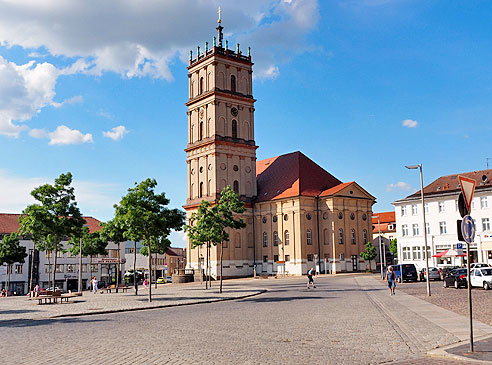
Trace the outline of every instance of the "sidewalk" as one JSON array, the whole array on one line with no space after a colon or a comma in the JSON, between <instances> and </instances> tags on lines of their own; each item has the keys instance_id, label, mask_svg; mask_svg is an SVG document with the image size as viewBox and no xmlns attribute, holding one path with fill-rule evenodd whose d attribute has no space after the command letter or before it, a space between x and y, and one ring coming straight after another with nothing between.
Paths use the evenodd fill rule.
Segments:
<instances>
[{"instance_id":1,"label":"sidewalk","mask_svg":"<svg viewBox=\"0 0 492 365\"><path fill-rule=\"evenodd\" d=\"M469 325L468 318L415 297L397 290L395 296L389 296L388 290L380 291L370 291L382 287L386 288L386 283L378 278L366 276L368 277L357 277L356 280L363 289L368 290L368 295L381 306L383 310L405 333L406 340L422 350L427 350L428 355L457 360L470 361L477 360L481 363L492 362L492 327L476 320L473 321L475 350L473 354L468 353L469 345ZM439 338L433 338L435 334L426 338L414 335L412 328L418 324L408 322L408 317L415 314L422 319L431 323L441 332ZM433 347L428 349L429 345Z\"/></svg>"},{"instance_id":2,"label":"sidewalk","mask_svg":"<svg viewBox=\"0 0 492 365\"><path fill-rule=\"evenodd\" d=\"M0 298L0 326L3 322L19 320L35 320L95 314L110 313L176 306L207 303L244 298L264 293L266 289L246 287L237 283L224 283L223 293L219 295L219 283L214 282L211 289L205 290L205 284L177 285L168 284L158 285L158 289L152 288L152 302L148 303L148 290L140 286L136 297L132 289L125 293L100 293L94 294L90 291L84 291L83 296L72 299L67 303L59 304L47 304L39 305L37 301L31 301L26 297L16 297Z\"/></svg>"}]
</instances>

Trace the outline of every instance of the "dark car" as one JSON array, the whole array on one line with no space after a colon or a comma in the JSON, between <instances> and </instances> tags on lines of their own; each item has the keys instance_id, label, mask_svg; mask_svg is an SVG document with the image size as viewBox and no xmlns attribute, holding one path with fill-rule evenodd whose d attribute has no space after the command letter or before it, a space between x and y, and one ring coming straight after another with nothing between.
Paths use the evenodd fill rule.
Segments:
<instances>
[{"instance_id":1,"label":"dark car","mask_svg":"<svg viewBox=\"0 0 492 365\"><path fill-rule=\"evenodd\" d=\"M414 264L404 264L400 265L392 265L394 271L398 282L407 281L417 281L418 276L417 274L417 270ZM400 269L402 269L403 273L401 273Z\"/></svg>"},{"instance_id":2,"label":"dark car","mask_svg":"<svg viewBox=\"0 0 492 365\"><path fill-rule=\"evenodd\" d=\"M446 274L445 275L443 281L443 286L446 288L452 286L453 286L457 289L461 287L467 287L467 269L463 268L458 268Z\"/></svg>"}]
</instances>

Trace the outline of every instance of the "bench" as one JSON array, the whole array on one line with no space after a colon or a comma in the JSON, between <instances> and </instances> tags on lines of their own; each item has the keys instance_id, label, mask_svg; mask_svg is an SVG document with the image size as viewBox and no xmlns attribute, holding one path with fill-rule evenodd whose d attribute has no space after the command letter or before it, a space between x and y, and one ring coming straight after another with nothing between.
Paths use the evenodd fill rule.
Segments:
<instances>
[{"instance_id":1,"label":"bench","mask_svg":"<svg viewBox=\"0 0 492 365\"><path fill-rule=\"evenodd\" d=\"M39 305L44 304L53 304L51 303L57 304L59 299L60 303L64 301L68 303L68 299L80 296L79 293L73 293L63 294L60 292L48 292L51 294L42 295L36 296L38 297L32 297L28 299L31 300L37 300Z\"/></svg>"},{"instance_id":2,"label":"bench","mask_svg":"<svg viewBox=\"0 0 492 365\"><path fill-rule=\"evenodd\" d=\"M116 287L114 284L101 290L101 292L102 294L105 289L107 293L110 293L117 288ZM118 290L123 290L121 291L126 292L129 288L129 286L127 285L123 286L118 286Z\"/></svg>"}]
</instances>

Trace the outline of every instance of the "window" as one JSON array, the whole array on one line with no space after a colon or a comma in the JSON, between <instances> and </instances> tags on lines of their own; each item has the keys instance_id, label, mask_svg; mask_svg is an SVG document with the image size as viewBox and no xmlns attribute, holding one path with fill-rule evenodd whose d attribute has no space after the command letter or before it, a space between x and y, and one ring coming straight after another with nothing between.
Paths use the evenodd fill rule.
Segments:
<instances>
[{"instance_id":1,"label":"window","mask_svg":"<svg viewBox=\"0 0 492 365\"><path fill-rule=\"evenodd\" d=\"M17 274L22 274L22 271L23 265L17 264L16 266L15 264L15 269L14 273Z\"/></svg>"},{"instance_id":2,"label":"window","mask_svg":"<svg viewBox=\"0 0 492 365\"><path fill-rule=\"evenodd\" d=\"M482 227L483 231L490 231L490 225L489 218L482 218Z\"/></svg>"},{"instance_id":3,"label":"window","mask_svg":"<svg viewBox=\"0 0 492 365\"><path fill-rule=\"evenodd\" d=\"M418 224L413 224L412 227L413 231L413 235L416 236L418 236L419 235L419 231Z\"/></svg>"},{"instance_id":4,"label":"window","mask_svg":"<svg viewBox=\"0 0 492 365\"><path fill-rule=\"evenodd\" d=\"M356 236L355 229L352 229L351 232L351 242L352 244L356 244Z\"/></svg>"},{"instance_id":5,"label":"window","mask_svg":"<svg viewBox=\"0 0 492 365\"><path fill-rule=\"evenodd\" d=\"M268 256L263 256L263 261L264 263L268 263Z\"/></svg>"},{"instance_id":6,"label":"window","mask_svg":"<svg viewBox=\"0 0 492 365\"><path fill-rule=\"evenodd\" d=\"M232 92L236 92L236 77L233 75L231 75L231 90Z\"/></svg>"},{"instance_id":7,"label":"window","mask_svg":"<svg viewBox=\"0 0 492 365\"><path fill-rule=\"evenodd\" d=\"M339 244L343 244L344 243L343 240L343 230L341 227L339 230Z\"/></svg>"},{"instance_id":8,"label":"window","mask_svg":"<svg viewBox=\"0 0 492 365\"><path fill-rule=\"evenodd\" d=\"M76 265L74 264L67 264L67 273L71 273L75 272L75 269Z\"/></svg>"},{"instance_id":9,"label":"window","mask_svg":"<svg viewBox=\"0 0 492 365\"><path fill-rule=\"evenodd\" d=\"M233 183L233 189L235 193L239 195L239 183L236 179Z\"/></svg>"},{"instance_id":10,"label":"window","mask_svg":"<svg viewBox=\"0 0 492 365\"><path fill-rule=\"evenodd\" d=\"M424 209L425 213L428 213L429 211L428 207L428 203L425 203L424 205Z\"/></svg>"},{"instance_id":11,"label":"window","mask_svg":"<svg viewBox=\"0 0 492 365\"><path fill-rule=\"evenodd\" d=\"M425 250L425 246L422 246L422 257L425 261L426 255ZM427 254L429 258L430 259L432 255L431 256L430 246L427 246Z\"/></svg>"},{"instance_id":12,"label":"window","mask_svg":"<svg viewBox=\"0 0 492 365\"><path fill-rule=\"evenodd\" d=\"M202 140L204 135L204 125L202 120L199 125L199 140Z\"/></svg>"},{"instance_id":13,"label":"window","mask_svg":"<svg viewBox=\"0 0 492 365\"><path fill-rule=\"evenodd\" d=\"M446 222L441 222L439 223L440 227L440 234L446 234Z\"/></svg>"},{"instance_id":14,"label":"window","mask_svg":"<svg viewBox=\"0 0 492 365\"><path fill-rule=\"evenodd\" d=\"M130 248L125 248L125 254L129 254L134 252L134 248L132 247Z\"/></svg>"},{"instance_id":15,"label":"window","mask_svg":"<svg viewBox=\"0 0 492 365\"><path fill-rule=\"evenodd\" d=\"M445 206L444 202L439 202L439 211L440 213L445 212Z\"/></svg>"},{"instance_id":16,"label":"window","mask_svg":"<svg viewBox=\"0 0 492 365\"><path fill-rule=\"evenodd\" d=\"M273 234L273 244L274 246L278 246L278 233L276 230Z\"/></svg>"},{"instance_id":17,"label":"window","mask_svg":"<svg viewBox=\"0 0 492 365\"><path fill-rule=\"evenodd\" d=\"M263 247L268 247L268 236L266 232L263 232Z\"/></svg>"},{"instance_id":18,"label":"window","mask_svg":"<svg viewBox=\"0 0 492 365\"><path fill-rule=\"evenodd\" d=\"M307 261L310 262L308 261L313 261L313 255L312 254L308 254L307 257Z\"/></svg>"},{"instance_id":19,"label":"window","mask_svg":"<svg viewBox=\"0 0 492 365\"><path fill-rule=\"evenodd\" d=\"M99 265L97 264L93 264L89 266L91 266L91 271L94 272L98 272L99 270Z\"/></svg>"},{"instance_id":20,"label":"window","mask_svg":"<svg viewBox=\"0 0 492 365\"><path fill-rule=\"evenodd\" d=\"M204 91L204 81L203 77L201 77L199 83L199 94L202 94Z\"/></svg>"},{"instance_id":21,"label":"window","mask_svg":"<svg viewBox=\"0 0 492 365\"><path fill-rule=\"evenodd\" d=\"M413 260L421 260L421 250L419 246L413 247L412 248L412 252Z\"/></svg>"},{"instance_id":22,"label":"window","mask_svg":"<svg viewBox=\"0 0 492 365\"><path fill-rule=\"evenodd\" d=\"M430 234L430 224L426 222L426 233L429 234Z\"/></svg>"},{"instance_id":23,"label":"window","mask_svg":"<svg viewBox=\"0 0 492 365\"><path fill-rule=\"evenodd\" d=\"M417 205L412 205L412 215L417 215L418 213Z\"/></svg>"},{"instance_id":24,"label":"window","mask_svg":"<svg viewBox=\"0 0 492 365\"><path fill-rule=\"evenodd\" d=\"M51 270L51 266L53 265L46 264L45 267L45 273L50 273L52 272Z\"/></svg>"},{"instance_id":25,"label":"window","mask_svg":"<svg viewBox=\"0 0 492 365\"><path fill-rule=\"evenodd\" d=\"M276 264L279 260L279 256L278 255L274 255L274 261Z\"/></svg>"},{"instance_id":26,"label":"window","mask_svg":"<svg viewBox=\"0 0 492 365\"><path fill-rule=\"evenodd\" d=\"M363 232L363 243L366 244L367 242L367 230L364 229Z\"/></svg>"},{"instance_id":27,"label":"window","mask_svg":"<svg viewBox=\"0 0 492 365\"><path fill-rule=\"evenodd\" d=\"M238 138L238 127L237 122L236 120L232 120L232 138Z\"/></svg>"},{"instance_id":28,"label":"window","mask_svg":"<svg viewBox=\"0 0 492 365\"><path fill-rule=\"evenodd\" d=\"M407 214L407 206L402 206L401 209L401 216L406 216Z\"/></svg>"},{"instance_id":29,"label":"window","mask_svg":"<svg viewBox=\"0 0 492 365\"><path fill-rule=\"evenodd\" d=\"M480 197L480 203L481 209L488 208L488 204L487 197Z\"/></svg>"},{"instance_id":30,"label":"window","mask_svg":"<svg viewBox=\"0 0 492 365\"><path fill-rule=\"evenodd\" d=\"M287 229L284 234L284 244L285 246L289 245L290 241L289 233Z\"/></svg>"},{"instance_id":31,"label":"window","mask_svg":"<svg viewBox=\"0 0 492 365\"><path fill-rule=\"evenodd\" d=\"M306 240L307 244L308 245L312 245L312 233L310 229L308 229L307 232L307 237L306 235L307 241Z\"/></svg>"},{"instance_id":32,"label":"window","mask_svg":"<svg viewBox=\"0 0 492 365\"><path fill-rule=\"evenodd\" d=\"M200 199L203 195L203 182L200 182L199 187L199 192L198 196Z\"/></svg>"},{"instance_id":33,"label":"window","mask_svg":"<svg viewBox=\"0 0 492 365\"><path fill-rule=\"evenodd\" d=\"M288 262L290 261L290 255L285 255L285 261Z\"/></svg>"},{"instance_id":34,"label":"window","mask_svg":"<svg viewBox=\"0 0 492 365\"><path fill-rule=\"evenodd\" d=\"M403 226L402 224L402 236L408 236L408 225L404 224Z\"/></svg>"},{"instance_id":35,"label":"window","mask_svg":"<svg viewBox=\"0 0 492 365\"><path fill-rule=\"evenodd\" d=\"M410 260L410 248L408 247L404 247L402 248L403 254L403 260Z\"/></svg>"},{"instance_id":36,"label":"window","mask_svg":"<svg viewBox=\"0 0 492 365\"><path fill-rule=\"evenodd\" d=\"M87 264L82 264L82 270L83 274L85 272L87 272Z\"/></svg>"},{"instance_id":37,"label":"window","mask_svg":"<svg viewBox=\"0 0 492 365\"><path fill-rule=\"evenodd\" d=\"M56 272L59 273L63 273L64 271L64 264L57 264L56 267Z\"/></svg>"}]
</instances>

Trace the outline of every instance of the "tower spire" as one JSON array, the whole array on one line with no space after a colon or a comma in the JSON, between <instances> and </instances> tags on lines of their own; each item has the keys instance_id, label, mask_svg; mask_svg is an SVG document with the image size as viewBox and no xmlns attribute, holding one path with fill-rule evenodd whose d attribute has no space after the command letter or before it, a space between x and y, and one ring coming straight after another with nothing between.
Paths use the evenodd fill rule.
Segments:
<instances>
[{"instance_id":1,"label":"tower spire","mask_svg":"<svg viewBox=\"0 0 492 365\"><path fill-rule=\"evenodd\" d=\"M222 42L223 38L223 34L222 32L223 28L221 24L221 12L222 12L220 7L219 5L218 12L218 27L216 28L218 32L218 47L222 48L223 47Z\"/></svg>"}]
</instances>

